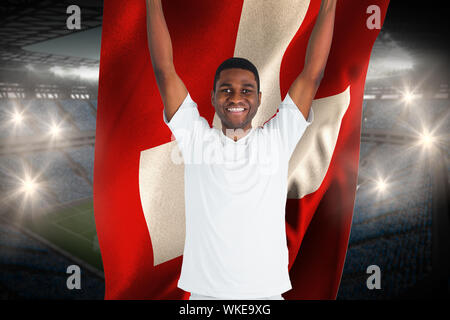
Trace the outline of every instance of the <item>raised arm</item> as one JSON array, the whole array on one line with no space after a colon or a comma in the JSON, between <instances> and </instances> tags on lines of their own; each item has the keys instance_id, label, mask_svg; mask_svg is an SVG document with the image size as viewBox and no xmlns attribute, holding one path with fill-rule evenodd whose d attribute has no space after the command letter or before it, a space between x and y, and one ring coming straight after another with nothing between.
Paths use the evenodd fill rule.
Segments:
<instances>
[{"instance_id":1,"label":"raised arm","mask_svg":"<svg viewBox=\"0 0 450 320\"><path fill-rule=\"evenodd\" d=\"M289 94L304 116L307 119L312 102L322 79L329 53L333 34L335 14L336 4L336 0L322 0L320 9L317 20L308 43L304 68L301 73L292 84L289 90Z\"/></svg>"},{"instance_id":2,"label":"raised arm","mask_svg":"<svg viewBox=\"0 0 450 320\"><path fill-rule=\"evenodd\" d=\"M148 44L150 52L152 64L160 94L163 101L165 116L169 122L187 95L188 92L184 84L177 74L173 62L173 50L169 32L165 20L162 7L161 0L146 0L147 14L147 26Z\"/></svg>"}]
</instances>

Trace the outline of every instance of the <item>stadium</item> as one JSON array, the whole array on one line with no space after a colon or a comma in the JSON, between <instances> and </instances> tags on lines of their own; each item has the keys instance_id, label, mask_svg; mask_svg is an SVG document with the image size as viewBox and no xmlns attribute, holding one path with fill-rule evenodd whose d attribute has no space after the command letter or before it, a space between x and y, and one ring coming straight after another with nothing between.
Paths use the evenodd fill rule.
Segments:
<instances>
[{"instance_id":1,"label":"stadium","mask_svg":"<svg viewBox=\"0 0 450 320\"><path fill-rule=\"evenodd\" d=\"M102 262L96 233L93 206L93 178L100 48L103 1L76 1L82 9L82 28L76 31L65 28L69 2L47 0L33 3L16 0L0 6L0 139L0 299L103 299L105 289ZM352 226L347 255L337 300L378 300L441 297L449 293L449 227L448 204L450 115L448 77L448 51L435 45L442 42L438 34L431 38L432 26L420 33L413 29L406 32L407 16L397 14L398 6L388 10L385 24L373 48L364 95L358 180ZM78 265L83 271L81 290L68 290L66 283L69 265ZM381 289L367 289L368 266L377 265L381 271ZM422 48L434 48L433 53Z\"/></svg>"}]
</instances>

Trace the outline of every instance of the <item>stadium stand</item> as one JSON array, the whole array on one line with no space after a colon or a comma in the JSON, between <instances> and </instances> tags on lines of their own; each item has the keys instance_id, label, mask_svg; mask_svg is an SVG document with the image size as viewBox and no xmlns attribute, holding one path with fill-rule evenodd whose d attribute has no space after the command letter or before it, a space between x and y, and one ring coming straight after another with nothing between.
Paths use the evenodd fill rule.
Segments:
<instances>
[{"instance_id":1,"label":"stadium stand","mask_svg":"<svg viewBox=\"0 0 450 320\"><path fill-rule=\"evenodd\" d=\"M69 130L71 129L65 121L63 116L53 100L47 99L31 99L29 100L22 100L23 105L26 111L30 115L31 121L27 123L29 123L36 132L42 134L47 134L53 124L61 124L62 130Z\"/></svg>"},{"instance_id":2,"label":"stadium stand","mask_svg":"<svg viewBox=\"0 0 450 320\"><path fill-rule=\"evenodd\" d=\"M95 147L87 145L89 146L81 146L81 147L66 149L69 154L74 160L85 168L88 174L90 180L92 184L93 180L93 176L94 154L94 148Z\"/></svg>"},{"instance_id":3,"label":"stadium stand","mask_svg":"<svg viewBox=\"0 0 450 320\"><path fill-rule=\"evenodd\" d=\"M86 181L73 171L67 161L61 153L57 151L48 151L44 152L38 152L28 155L27 158L34 167L40 170L45 170L45 182L49 188L55 192L60 202L63 203L92 196L92 188L86 182Z\"/></svg>"},{"instance_id":4,"label":"stadium stand","mask_svg":"<svg viewBox=\"0 0 450 320\"><path fill-rule=\"evenodd\" d=\"M61 104L64 108L66 110L71 114L77 125L80 130L95 130L95 126L96 120L95 116L92 111L87 102L83 100L61 100Z\"/></svg>"},{"instance_id":5,"label":"stadium stand","mask_svg":"<svg viewBox=\"0 0 450 320\"><path fill-rule=\"evenodd\" d=\"M403 107L398 100L365 100L366 105L363 111L363 129L392 129L399 116L401 112Z\"/></svg>"},{"instance_id":6,"label":"stadium stand","mask_svg":"<svg viewBox=\"0 0 450 320\"><path fill-rule=\"evenodd\" d=\"M407 294L408 290L426 279L431 272L431 235L430 228L423 227L403 234L386 234L371 240L364 241L358 244L350 244L347 254L344 272L338 296L338 299L385 299L398 298ZM365 282L369 276L366 272L368 266L375 265L380 266L381 274L381 290L369 290ZM382 224L373 227L383 228ZM423 296L428 292L422 292ZM352 234L357 232L352 230Z\"/></svg>"},{"instance_id":7,"label":"stadium stand","mask_svg":"<svg viewBox=\"0 0 450 320\"><path fill-rule=\"evenodd\" d=\"M354 215L348 249L338 299L384 299L410 297L412 289L427 281L431 274L431 227L432 181L427 169L422 163L423 159L417 156L416 150L397 145L387 144L376 145L370 142L362 142L360 162L367 154L369 149L374 150L359 169L360 183L355 200ZM365 282L369 276L366 271L369 265L377 265L382 272L381 290L369 290ZM379 190L376 179L380 176L388 177L385 191ZM421 297L429 292L423 291Z\"/></svg>"},{"instance_id":8,"label":"stadium stand","mask_svg":"<svg viewBox=\"0 0 450 320\"><path fill-rule=\"evenodd\" d=\"M97 100L90 100L90 101L96 110L97 110Z\"/></svg>"},{"instance_id":9,"label":"stadium stand","mask_svg":"<svg viewBox=\"0 0 450 320\"><path fill-rule=\"evenodd\" d=\"M438 135L446 135L450 130L450 121L449 117L450 113L449 102L447 99L417 99L411 103L406 110L404 118L399 121L398 125L399 129L404 131L409 134L416 135L422 133L425 128L432 131ZM447 144L448 142L448 135L447 137Z\"/></svg>"},{"instance_id":10,"label":"stadium stand","mask_svg":"<svg viewBox=\"0 0 450 320\"><path fill-rule=\"evenodd\" d=\"M366 142L368 143L361 143L360 148L360 160L365 159L365 158L370 151L376 146L376 143L370 142Z\"/></svg>"},{"instance_id":11,"label":"stadium stand","mask_svg":"<svg viewBox=\"0 0 450 320\"><path fill-rule=\"evenodd\" d=\"M67 267L76 263L45 245L27 235L10 224L0 220L0 246L2 254L0 256L0 282L2 291L0 298L7 299L103 299L104 289L104 283L102 279L92 274L87 270L82 268L81 286L81 290L69 290L66 285L67 277Z\"/></svg>"}]
</instances>

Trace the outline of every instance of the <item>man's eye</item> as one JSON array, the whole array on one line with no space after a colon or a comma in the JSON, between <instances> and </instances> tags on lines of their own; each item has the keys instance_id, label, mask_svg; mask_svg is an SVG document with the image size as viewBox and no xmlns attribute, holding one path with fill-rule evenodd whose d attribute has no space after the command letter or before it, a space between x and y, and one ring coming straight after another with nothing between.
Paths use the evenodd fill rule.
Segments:
<instances>
[{"instance_id":1,"label":"man's eye","mask_svg":"<svg viewBox=\"0 0 450 320\"><path fill-rule=\"evenodd\" d=\"M242 93L250 93L250 90L246 89L241 90L244 92Z\"/></svg>"},{"instance_id":2,"label":"man's eye","mask_svg":"<svg viewBox=\"0 0 450 320\"><path fill-rule=\"evenodd\" d=\"M222 92L227 92L227 93L231 92L231 89L223 89Z\"/></svg>"}]
</instances>

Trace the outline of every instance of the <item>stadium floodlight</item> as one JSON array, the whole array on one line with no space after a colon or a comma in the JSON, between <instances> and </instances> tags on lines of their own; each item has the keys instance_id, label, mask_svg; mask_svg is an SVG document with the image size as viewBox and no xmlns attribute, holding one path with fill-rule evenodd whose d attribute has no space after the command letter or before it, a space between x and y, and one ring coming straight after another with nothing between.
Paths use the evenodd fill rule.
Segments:
<instances>
[{"instance_id":1,"label":"stadium floodlight","mask_svg":"<svg viewBox=\"0 0 450 320\"><path fill-rule=\"evenodd\" d=\"M26 177L22 182L22 193L23 191L26 195L30 195L34 194L38 186L38 185L34 180L29 177Z\"/></svg>"},{"instance_id":2,"label":"stadium floodlight","mask_svg":"<svg viewBox=\"0 0 450 320\"><path fill-rule=\"evenodd\" d=\"M415 98L415 96L412 92L408 91L407 91L403 93L403 100L406 104L410 104Z\"/></svg>"},{"instance_id":3,"label":"stadium floodlight","mask_svg":"<svg viewBox=\"0 0 450 320\"><path fill-rule=\"evenodd\" d=\"M61 129L59 125L55 124L53 124L50 129L50 134L54 137L58 137L60 135Z\"/></svg>"},{"instance_id":4,"label":"stadium floodlight","mask_svg":"<svg viewBox=\"0 0 450 320\"><path fill-rule=\"evenodd\" d=\"M23 116L21 112L15 111L12 116L12 121L17 125L21 124L23 120Z\"/></svg>"},{"instance_id":5,"label":"stadium floodlight","mask_svg":"<svg viewBox=\"0 0 450 320\"><path fill-rule=\"evenodd\" d=\"M430 133L428 131L424 131L420 136L420 140L421 145L427 148L432 147L435 141L435 137Z\"/></svg>"},{"instance_id":6,"label":"stadium floodlight","mask_svg":"<svg viewBox=\"0 0 450 320\"><path fill-rule=\"evenodd\" d=\"M376 186L378 191L383 192L385 192L387 188L387 184L385 180L383 179L378 179L376 182Z\"/></svg>"}]
</instances>

